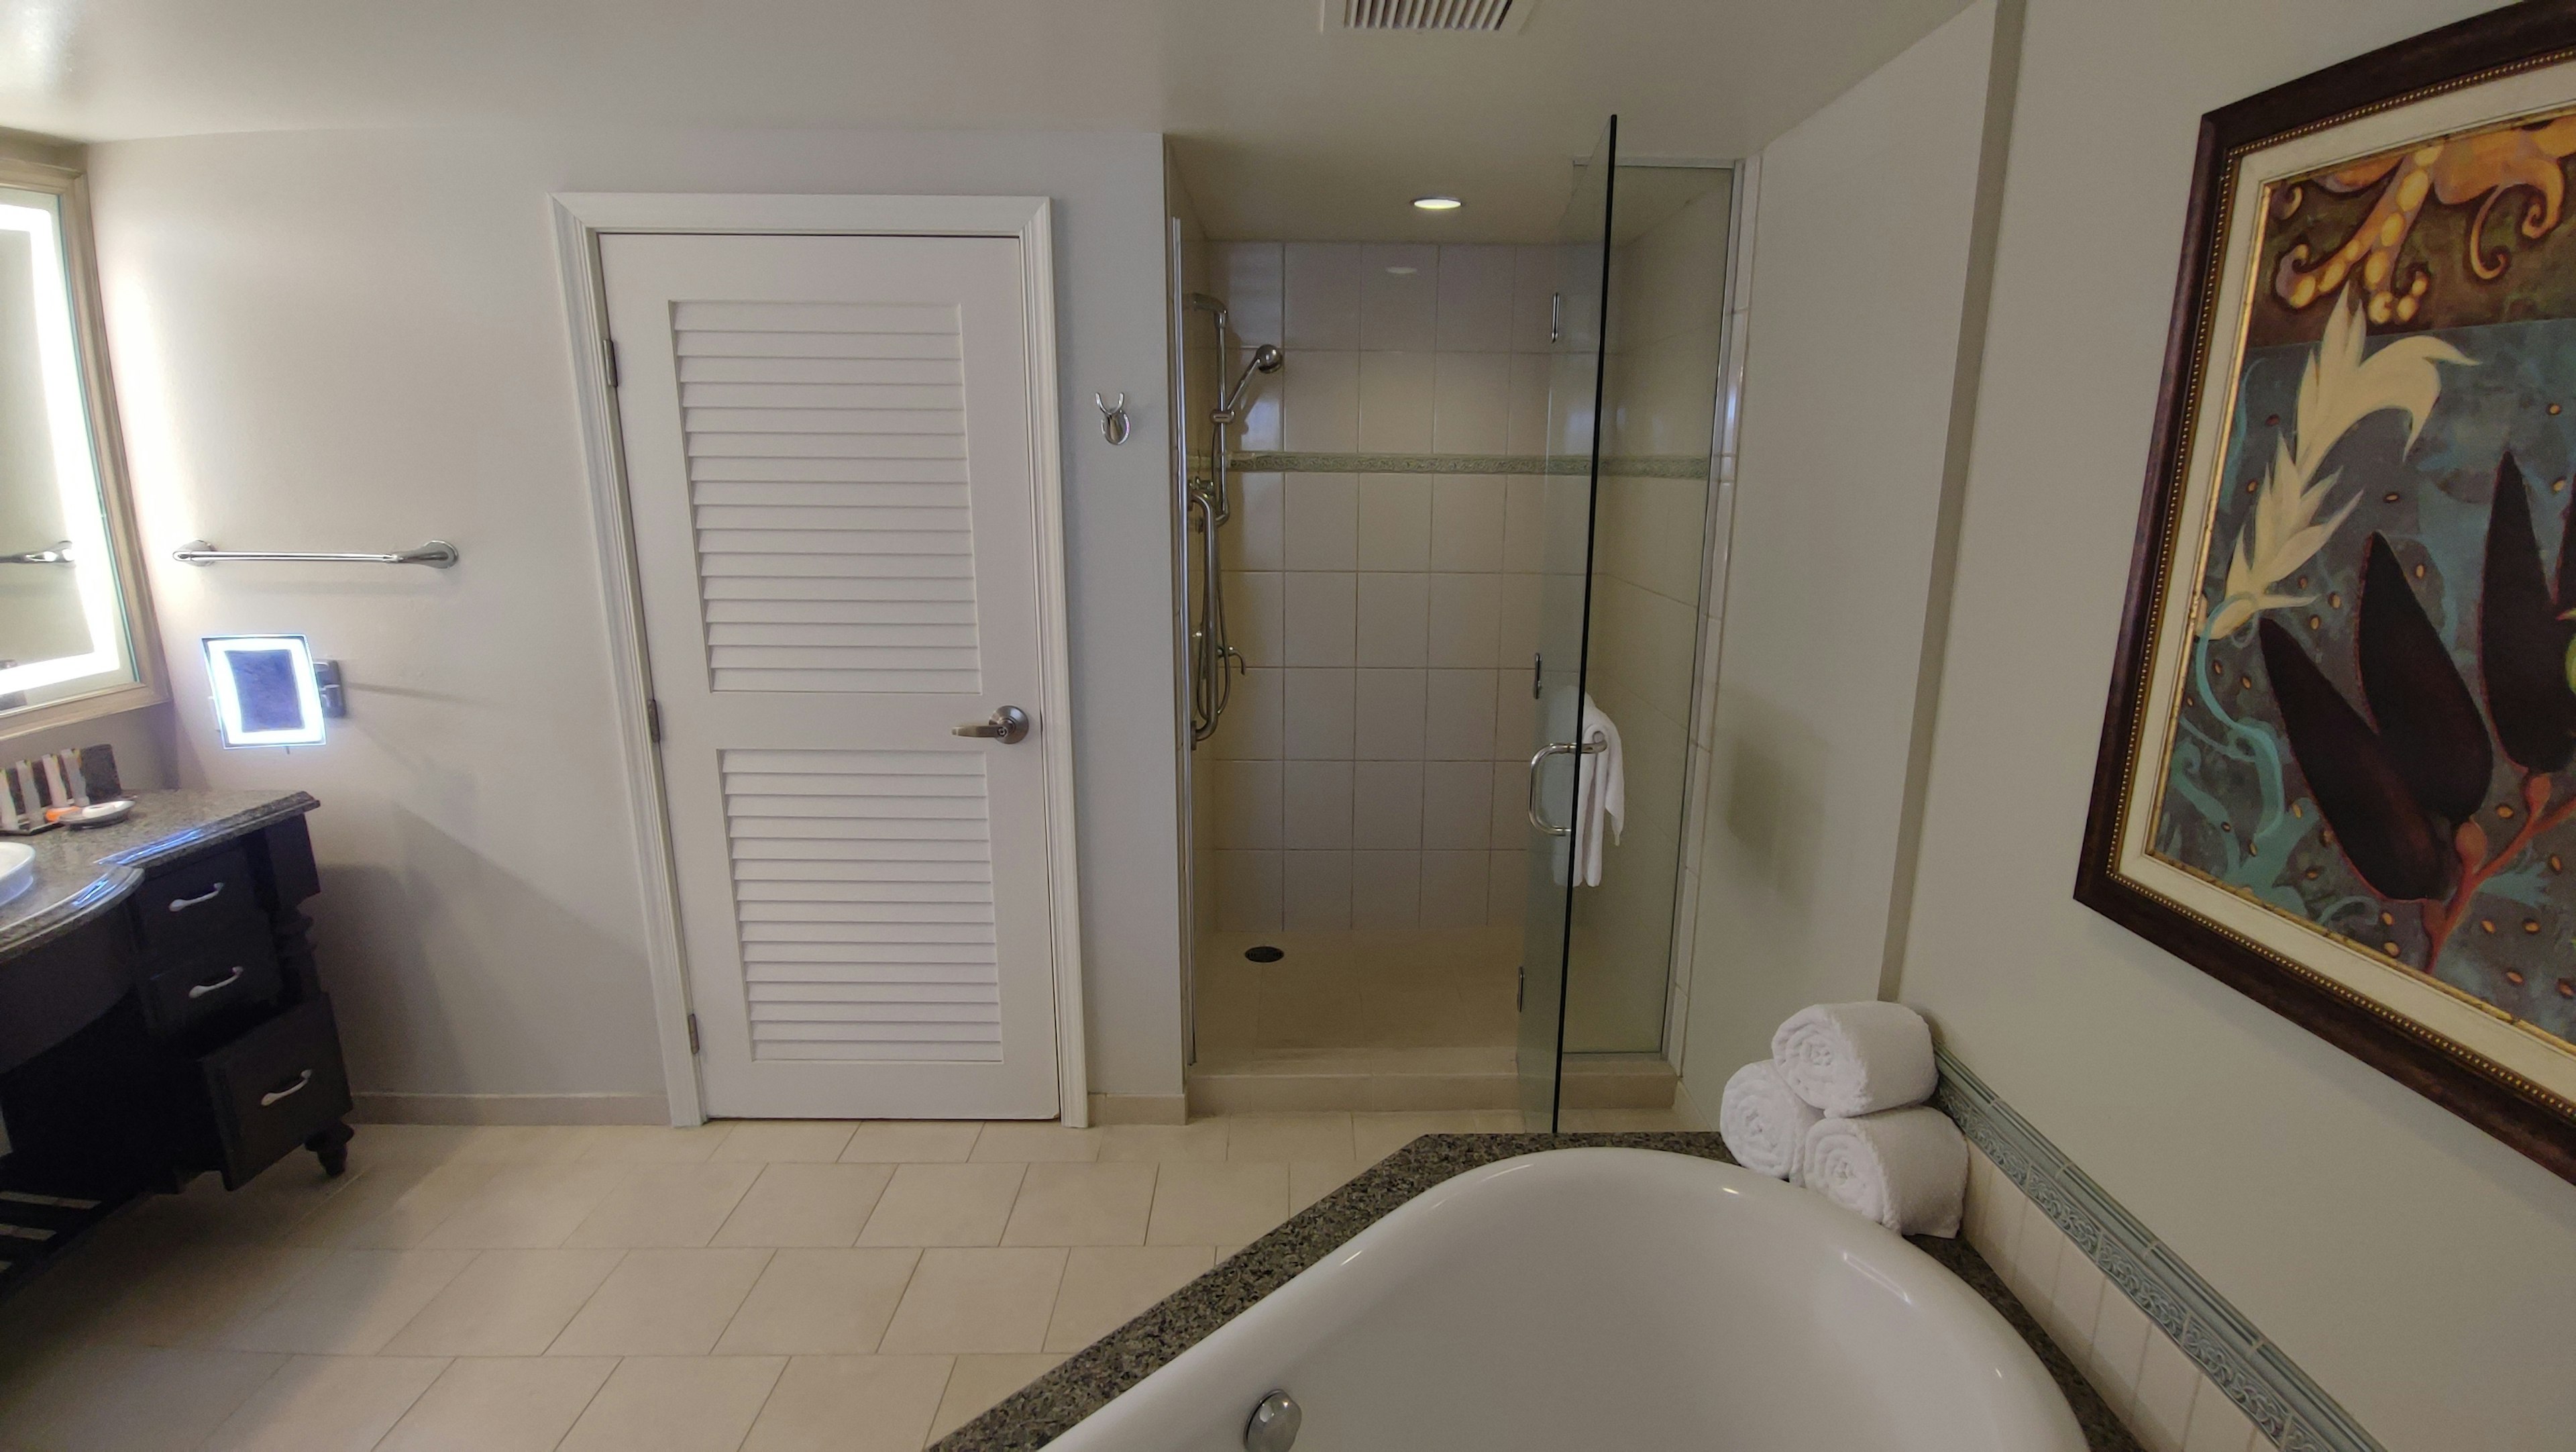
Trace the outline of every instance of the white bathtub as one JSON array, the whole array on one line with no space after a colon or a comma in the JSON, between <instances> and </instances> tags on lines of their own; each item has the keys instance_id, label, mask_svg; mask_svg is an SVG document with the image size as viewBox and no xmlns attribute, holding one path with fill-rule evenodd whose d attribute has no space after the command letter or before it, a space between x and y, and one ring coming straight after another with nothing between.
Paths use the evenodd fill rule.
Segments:
<instances>
[{"instance_id":1,"label":"white bathtub","mask_svg":"<svg viewBox=\"0 0 2576 1452\"><path fill-rule=\"evenodd\" d=\"M1979 1294L1901 1238L1805 1192L1717 1161L1638 1150L1584 1147L1506 1160L1459 1176L1405 1204L1068 1431L1051 1446L1062 1452L1239 1452L1248 1415L1270 1389L1285 1388L1303 1409L1297 1452L1572 1452L1576 1449L1707 1449L1711 1452L2082 1452L2086 1444L2056 1385L2031 1350Z\"/></svg>"}]
</instances>

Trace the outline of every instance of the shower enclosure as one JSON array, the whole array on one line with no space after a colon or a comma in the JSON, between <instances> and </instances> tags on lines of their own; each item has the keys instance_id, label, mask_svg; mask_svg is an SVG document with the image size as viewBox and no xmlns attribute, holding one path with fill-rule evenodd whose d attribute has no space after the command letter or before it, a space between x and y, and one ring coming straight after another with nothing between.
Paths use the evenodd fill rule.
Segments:
<instances>
[{"instance_id":1,"label":"shower enclosure","mask_svg":"<svg viewBox=\"0 0 2576 1452\"><path fill-rule=\"evenodd\" d=\"M1193 1111L1475 1109L1503 1123L1636 1123L1671 1106L1675 968L1691 947L1688 805L1705 774L1694 748L1709 622L1708 539L1722 506L1716 433L1736 176L1728 166L1619 163L1614 124L1582 167L1557 235L1487 241L1290 243L1197 237L1176 188L1174 231L1176 632L1187 688ZM1595 852L1576 813L1586 698L1619 734L1627 789L1625 817Z\"/></svg>"}]
</instances>

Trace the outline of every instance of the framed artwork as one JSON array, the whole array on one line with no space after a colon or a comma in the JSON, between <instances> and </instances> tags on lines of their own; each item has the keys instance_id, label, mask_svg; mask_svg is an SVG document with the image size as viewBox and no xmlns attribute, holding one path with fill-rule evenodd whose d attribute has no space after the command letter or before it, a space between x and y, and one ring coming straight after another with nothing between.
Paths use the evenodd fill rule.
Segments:
<instances>
[{"instance_id":1,"label":"framed artwork","mask_svg":"<svg viewBox=\"0 0 2576 1452\"><path fill-rule=\"evenodd\" d=\"M2576 5L2557 0L2502 9L2303 78L2204 116L2153 448L2076 897L2447 1107L2559 1174L2576 1181L2576 410L2576 218L2568 217L2569 159L2576 156Z\"/></svg>"}]
</instances>

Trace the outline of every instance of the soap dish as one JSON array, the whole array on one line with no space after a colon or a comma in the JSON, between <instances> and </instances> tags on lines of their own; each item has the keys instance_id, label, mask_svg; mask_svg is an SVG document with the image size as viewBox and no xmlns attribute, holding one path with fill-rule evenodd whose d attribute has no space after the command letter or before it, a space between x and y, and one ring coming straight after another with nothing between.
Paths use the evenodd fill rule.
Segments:
<instances>
[{"instance_id":1,"label":"soap dish","mask_svg":"<svg viewBox=\"0 0 2576 1452\"><path fill-rule=\"evenodd\" d=\"M55 820L75 828L101 827L125 820L130 814L135 804L131 799L118 799L90 804L86 808L60 813Z\"/></svg>"}]
</instances>

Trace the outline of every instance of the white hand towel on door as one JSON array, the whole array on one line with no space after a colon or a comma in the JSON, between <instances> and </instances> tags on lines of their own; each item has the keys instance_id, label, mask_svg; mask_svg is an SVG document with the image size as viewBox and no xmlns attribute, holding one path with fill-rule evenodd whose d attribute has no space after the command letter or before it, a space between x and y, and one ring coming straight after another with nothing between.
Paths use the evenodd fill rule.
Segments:
<instances>
[{"instance_id":1,"label":"white hand towel on door","mask_svg":"<svg viewBox=\"0 0 2576 1452\"><path fill-rule=\"evenodd\" d=\"M1919 1014L1901 1004L1869 1001L1811 1006L1786 1020L1772 1039L1772 1055L1790 1089L1828 1115L1855 1116L1920 1103L1933 1093L1938 1075L1929 1029Z\"/></svg>"},{"instance_id":2,"label":"white hand towel on door","mask_svg":"<svg viewBox=\"0 0 2576 1452\"><path fill-rule=\"evenodd\" d=\"M1808 1129L1799 1167L1799 1182L1836 1203L1904 1235L1954 1236L1959 1232L1969 1163L1967 1147L1958 1127L1937 1110L1922 1105L1850 1118L1826 1117Z\"/></svg>"},{"instance_id":3,"label":"white hand towel on door","mask_svg":"<svg viewBox=\"0 0 2576 1452\"><path fill-rule=\"evenodd\" d=\"M1604 841L1616 841L1624 825L1624 762L1618 729L1585 693L1576 740L1589 744L1599 737L1603 743L1602 751L1579 753L1575 848L1578 876L1583 885L1598 887L1602 880Z\"/></svg>"},{"instance_id":4,"label":"white hand towel on door","mask_svg":"<svg viewBox=\"0 0 2576 1452\"><path fill-rule=\"evenodd\" d=\"M1796 1183L1807 1132L1823 1115L1789 1089L1771 1060L1749 1063L1732 1075L1723 1088L1718 1125L1724 1144L1740 1165L1771 1177Z\"/></svg>"}]
</instances>

